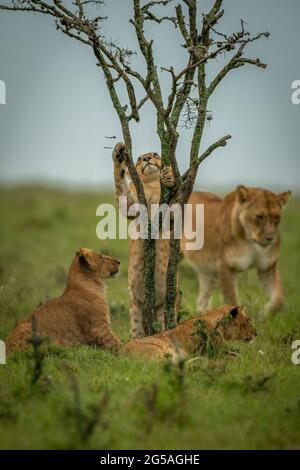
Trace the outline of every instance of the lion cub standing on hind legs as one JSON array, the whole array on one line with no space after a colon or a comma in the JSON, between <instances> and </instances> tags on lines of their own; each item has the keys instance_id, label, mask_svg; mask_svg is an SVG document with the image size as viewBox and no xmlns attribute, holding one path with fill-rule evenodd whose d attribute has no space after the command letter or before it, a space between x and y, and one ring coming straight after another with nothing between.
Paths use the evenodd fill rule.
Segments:
<instances>
[{"instance_id":1,"label":"lion cub standing on hind legs","mask_svg":"<svg viewBox=\"0 0 300 470\"><path fill-rule=\"evenodd\" d=\"M133 338L139 338L145 336L142 320L142 309L144 298L143 280L144 270L144 243L143 238L129 241L129 253L128 284L130 296L130 313L131 333ZM161 179L167 187L171 188L175 186L173 175L171 170L168 166L161 172L161 158L155 153L148 153L139 157L136 164L136 168L143 184L145 195L148 203L153 204L159 204L161 192ZM165 331L165 317L166 277L169 255L169 240L161 239L156 239L155 287L156 296L155 315L160 331ZM112 155L114 164L114 176L117 200L122 196L127 198L128 211L132 205L138 203L136 191L134 186L129 177L128 171L125 164L125 145L119 142L115 147ZM176 305L178 311L180 294L178 290Z\"/></svg>"},{"instance_id":2,"label":"lion cub standing on hind legs","mask_svg":"<svg viewBox=\"0 0 300 470\"><path fill-rule=\"evenodd\" d=\"M284 302L283 291L278 266L278 258L280 246L280 235L278 229L282 211L292 192L288 191L277 195L267 190L259 188L247 188L239 185L236 190L232 192L222 199L212 193L194 192L188 202L194 205L204 204L205 217L204 236L205 241L203 249L199 251L185 251L185 257L190 260L198 273L200 288L200 292L198 300L198 311L203 311L208 307L214 289L220 284L225 302L235 305L239 305L238 296L235 283L235 274L252 268L256 269L260 280L270 298L261 316L264 317L268 312L280 310ZM184 239L183 244L183 250L186 242Z\"/></svg>"}]
</instances>

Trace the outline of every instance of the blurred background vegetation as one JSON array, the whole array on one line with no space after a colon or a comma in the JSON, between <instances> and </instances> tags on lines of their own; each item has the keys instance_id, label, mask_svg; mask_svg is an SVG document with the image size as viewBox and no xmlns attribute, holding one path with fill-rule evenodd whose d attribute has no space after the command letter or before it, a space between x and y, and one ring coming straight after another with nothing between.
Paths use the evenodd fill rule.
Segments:
<instances>
[{"instance_id":1,"label":"blurred background vegetation","mask_svg":"<svg viewBox=\"0 0 300 470\"><path fill-rule=\"evenodd\" d=\"M0 370L0 448L53 448L57 449L78 448L159 449L208 448L257 448L300 448L300 369L291 362L291 341L300 338L299 305L300 249L300 200L295 198L290 201L282 221L283 242L280 259L280 264L286 295L286 306L283 312L263 323L258 322L257 315L265 299L253 272L239 276L241 296L260 334L250 345L234 344L231 348L239 354L233 358L221 354L216 357L206 357L178 367L165 363L154 363L112 356L108 353L85 346L66 349L51 346L44 355L42 372L36 383L32 384L34 362L31 351L14 354ZM86 246L121 259L121 277L107 282L113 329L125 342L129 337L127 270L128 255L127 240L97 240L95 231L97 222L96 209L101 202L114 202L114 195L43 188L38 186L0 189L1 227L0 273L0 339L4 340L11 329L38 304L61 293L65 285L68 268L76 249ZM198 286L194 270L184 261L180 269L180 286L183 293L181 318L191 316L195 311ZM214 304L218 305L222 302L219 294L215 294Z\"/></svg>"}]
</instances>

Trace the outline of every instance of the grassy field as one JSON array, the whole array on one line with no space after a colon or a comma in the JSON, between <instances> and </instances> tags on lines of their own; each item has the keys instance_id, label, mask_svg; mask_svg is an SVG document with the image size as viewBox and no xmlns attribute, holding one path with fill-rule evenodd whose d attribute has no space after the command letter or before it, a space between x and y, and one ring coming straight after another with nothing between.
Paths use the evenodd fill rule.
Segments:
<instances>
[{"instance_id":1,"label":"grassy field","mask_svg":"<svg viewBox=\"0 0 300 470\"><path fill-rule=\"evenodd\" d=\"M240 276L239 283L242 297L260 334L250 345L239 344L231 345L240 353L235 359L221 354L215 359L206 358L185 366L183 370L167 363L154 363L112 356L108 353L85 346L66 350L58 347L50 347L44 358L42 373L38 381L32 384L34 362L31 351L13 354L6 365L0 365L0 449L66 449L70 448L107 449L206 449L300 449L300 367L291 363L291 342L300 338L299 291L300 265L300 201L295 199L288 204L282 224L283 242L280 260L281 271L286 294L286 308L281 314L263 323L258 322L257 315L263 304L264 296L253 272ZM120 258L122 269L121 278L107 282L113 329L124 341L129 337L127 274L127 241L101 241L96 238L96 207L102 202L114 201L112 196L66 192L36 188L0 190L1 224L0 276L0 339L4 340L15 324L41 302L60 293L63 289L67 270L75 251L83 245ZM189 264L183 263L180 270L180 283L183 294L183 315L193 314L197 293L197 280ZM213 301L216 306L222 302L218 293Z\"/></svg>"}]
</instances>

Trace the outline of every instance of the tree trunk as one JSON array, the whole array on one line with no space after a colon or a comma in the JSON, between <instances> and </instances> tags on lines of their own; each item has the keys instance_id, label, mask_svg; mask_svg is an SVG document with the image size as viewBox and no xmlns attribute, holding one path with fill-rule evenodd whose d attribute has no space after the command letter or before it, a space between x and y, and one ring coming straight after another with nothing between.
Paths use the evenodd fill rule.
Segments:
<instances>
[{"instance_id":1,"label":"tree trunk","mask_svg":"<svg viewBox=\"0 0 300 470\"><path fill-rule=\"evenodd\" d=\"M166 329L173 329L176 325L176 319L175 310L177 299L177 292L178 288L177 284L178 272L178 266L180 259L180 240L174 238L174 232L172 229L171 233L170 246L170 251L166 281L167 290L166 291L165 321L166 325Z\"/></svg>"},{"instance_id":2,"label":"tree trunk","mask_svg":"<svg viewBox=\"0 0 300 470\"><path fill-rule=\"evenodd\" d=\"M144 295L143 312L142 314L143 326L146 337L155 333L155 321L156 323L155 312L156 295L155 288L155 272L156 250L156 240L151 238L151 221L149 221L148 226L148 239L144 240L144 277L143 281Z\"/></svg>"},{"instance_id":3,"label":"tree trunk","mask_svg":"<svg viewBox=\"0 0 300 470\"><path fill-rule=\"evenodd\" d=\"M144 274L143 279L144 299L142 311L142 319L144 331L147 337L155 333L155 301L156 297L155 286L155 270L156 248L156 242L151 237L151 221L149 217L148 226L148 238L144 240ZM132 141L128 121L125 120L121 121L122 127L123 137L128 156L127 159L127 165L137 193L139 203L147 205L147 202L144 198L139 187L142 183L137 173L133 171L132 146ZM148 206L148 213L150 213L150 209Z\"/></svg>"},{"instance_id":4,"label":"tree trunk","mask_svg":"<svg viewBox=\"0 0 300 470\"><path fill-rule=\"evenodd\" d=\"M174 239L174 226L171 227L170 242L170 250L166 278L166 287L165 310L165 325L167 330L174 328L177 322L175 313L177 296L178 265L180 260L180 240ZM165 133L164 140L162 143L162 165L165 166L170 165L170 156L176 159L175 154L177 143L177 139L174 140L170 134L167 138L167 133ZM170 188L162 187L161 199L161 203L166 203L171 204L170 197L171 193ZM181 183L175 175L174 176L177 188L180 190Z\"/></svg>"}]
</instances>

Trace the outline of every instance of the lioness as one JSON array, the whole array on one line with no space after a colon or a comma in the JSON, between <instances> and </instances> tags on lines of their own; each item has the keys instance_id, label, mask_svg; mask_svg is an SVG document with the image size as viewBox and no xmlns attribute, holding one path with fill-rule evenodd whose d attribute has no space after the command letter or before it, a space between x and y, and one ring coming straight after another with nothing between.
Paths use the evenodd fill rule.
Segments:
<instances>
[{"instance_id":1,"label":"lioness","mask_svg":"<svg viewBox=\"0 0 300 470\"><path fill-rule=\"evenodd\" d=\"M130 314L131 334L133 338L139 338L145 336L142 320L142 310L144 299L143 277L144 277L144 239L130 239L129 247L128 286L130 297ZM174 180L172 171L168 166L161 172L161 158L155 153L148 153L139 157L136 164L136 168L143 184L145 194L148 204L157 204L160 202L161 186L160 182L162 178L165 185L170 188L174 187ZM156 301L155 310L155 319L161 331L165 331L165 316L166 278L169 256L169 240L159 238L156 242L155 279L155 297ZM112 156L114 165L114 176L116 192L116 196L118 200L122 196L127 198L128 210L134 204L138 202L135 188L129 177L128 171L125 162L125 145L121 142L115 146ZM180 295L178 289L175 309L176 317L180 301Z\"/></svg>"},{"instance_id":2,"label":"lioness","mask_svg":"<svg viewBox=\"0 0 300 470\"><path fill-rule=\"evenodd\" d=\"M121 342L113 333L110 326L110 318L105 289L104 280L108 278L116 277L119 271L119 261L86 248L82 248L76 254L69 271L67 285L62 295L37 308L18 325L9 336L6 344L8 354L14 350L28 348L30 344L28 340L32 334L32 316L36 318L38 334L48 338L50 343L68 346L79 344L86 344L95 345L113 351L120 349Z\"/></svg>"},{"instance_id":3,"label":"lioness","mask_svg":"<svg viewBox=\"0 0 300 470\"><path fill-rule=\"evenodd\" d=\"M283 291L278 268L278 259L280 244L280 236L278 228L282 211L292 193L288 191L277 195L267 190L259 188L248 188L244 186L238 186L236 190L232 192L222 199L212 193L194 192L189 200L191 204L204 204L205 217L204 238L204 246L202 250L196 251L185 250L186 240L183 240L183 248L185 256L193 265L198 273L200 288L200 293L198 299L198 312L206 309L211 299L214 289L220 284L225 302L235 305L239 304L238 296L235 283L235 273L249 270L252 267L256 269L260 280L267 292L270 299L262 315L266 315L267 312L279 310L283 305L284 300Z\"/></svg>"}]
</instances>

